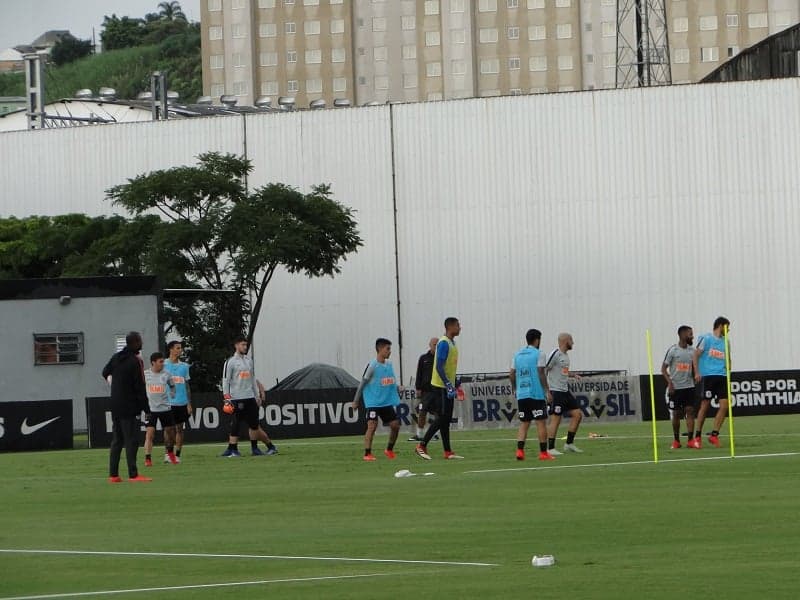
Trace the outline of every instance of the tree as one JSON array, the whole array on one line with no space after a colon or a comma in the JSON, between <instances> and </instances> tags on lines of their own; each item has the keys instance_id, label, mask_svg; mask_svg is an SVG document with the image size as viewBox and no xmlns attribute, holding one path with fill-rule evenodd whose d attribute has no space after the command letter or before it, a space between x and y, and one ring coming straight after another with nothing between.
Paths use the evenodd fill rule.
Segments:
<instances>
[{"instance_id":1,"label":"tree","mask_svg":"<svg viewBox=\"0 0 800 600\"><path fill-rule=\"evenodd\" d=\"M102 26L101 37L102 46L104 51L133 47L139 46L146 32L145 24L142 19L137 19L126 16L120 18L113 14L110 16L105 16Z\"/></svg>"},{"instance_id":2,"label":"tree","mask_svg":"<svg viewBox=\"0 0 800 600\"><path fill-rule=\"evenodd\" d=\"M160 233L165 251L180 255L186 262L186 277L193 284L218 290L229 290L228 309L241 311L226 322L246 326L248 341L252 339L267 289L276 270L282 267L291 273L304 273L307 277L333 276L340 272L342 261L362 245L352 210L332 200L330 186L318 185L308 195L283 184L271 184L248 193L244 181L253 168L250 161L242 157L212 152L199 155L197 167L182 166L141 175L106 191L108 199L137 216L156 211L167 221ZM251 308L246 299L251 296L256 300Z\"/></svg>"},{"instance_id":3,"label":"tree","mask_svg":"<svg viewBox=\"0 0 800 600\"><path fill-rule=\"evenodd\" d=\"M158 4L159 14L161 19L167 21L182 21L186 23L187 19L185 14L182 10L180 3L176 0L164 1Z\"/></svg>"},{"instance_id":4,"label":"tree","mask_svg":"<svg viewBox=\"0 0 800 600\"><path fill-rule=\"evenodd\" d=\"M88 56L93 53L94 49L91 40L81 40L69 35L65 35L56 42L51 51L50 57L52 61L56 66L60 66Z\"/></svg>"}]
</instances>

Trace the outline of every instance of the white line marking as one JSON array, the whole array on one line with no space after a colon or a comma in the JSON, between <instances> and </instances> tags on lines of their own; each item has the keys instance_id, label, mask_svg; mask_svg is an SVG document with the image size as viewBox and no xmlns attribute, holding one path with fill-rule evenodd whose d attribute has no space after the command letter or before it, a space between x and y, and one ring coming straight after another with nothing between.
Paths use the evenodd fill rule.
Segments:
<instances>
[{"instance_id":1,"label":"white line marking","mask_svg":"<svg viewBox=\"0 0 800 600\"><path fill-rule=\"evenodd\" d=\"M294 578L222 583L199 584L176 586L157 587L78 592L6 597L0 598L0 600L39 600L74 597L109 595L150 592L196 589L262 585L276 583L308 582L313 581L336 580L377 577L395 575L391 573L375 573L367 574L332 576L325 576L301 578Z\"/></svg>"},{"instance_id":2,"label":"white line marking","mask_svg":"<svg viewBox=\"0 0 800 600\"><path fill-rule=\"evenodd\" d=\"M15 554L48 554L81 555L125 556L148 557L173 557L257 559L292 560L326 561L404 564L440 565L445 566L478 566L483 567L500 566L493 563L414 560L394 559L381 559L342 557L285 556L281 555L231 554L185 553L153 552L99 551L73 550L32 549L0 549L0 553Z\"/></svg>"},{"instance_id":3,"label":"white line marking","mask_svg":"<svg viewBox=\"0 0 800 600\"><path fill-rule=\"evenodd\" d=\"M464 473L493 473L523 471L533 471L557 469L586 468L621 466L633 465L656 464L654 460L645 460L643 461L633 461L604 463L557 465L532 467L493 469L464 471ZM707 457L677 458L660 460L659 463L671 462L669 463L700 461L720 460L731 459L731 456L709 456ZM735 456L734 459L767 458L775 457L794 456L800 455L800 452L786 452L782 453L760 454Z\"/></svg>"}]
</instances>

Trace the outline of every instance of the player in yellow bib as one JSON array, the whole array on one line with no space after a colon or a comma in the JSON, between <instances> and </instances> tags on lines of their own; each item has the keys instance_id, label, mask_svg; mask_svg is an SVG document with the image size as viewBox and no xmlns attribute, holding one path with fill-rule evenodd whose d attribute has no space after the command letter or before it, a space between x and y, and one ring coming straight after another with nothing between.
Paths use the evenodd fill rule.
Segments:
<instances>
[{"instance_id":1,"label":"player in yellow bib","mask_svg":"<svg viewBox=\"0 0 800 600\"><path fill-rule=\"evenodd\" d=\"M422 440L416 448L416 454L426 460L432 460L427 451L427 445L436 433L440 433L443 446L445 459L457 459L464 458L453 452L450 443L450 425L452 418L456 393L456 376L458 360L458 350L453 339L460 334L460 324L457 318L449 317L444 321L445 335L437 342L434 359L434 367L431 382L434 392L438 393L438 400L432 404L431 412L436 416Z\"/></svg>"}]
</instances>

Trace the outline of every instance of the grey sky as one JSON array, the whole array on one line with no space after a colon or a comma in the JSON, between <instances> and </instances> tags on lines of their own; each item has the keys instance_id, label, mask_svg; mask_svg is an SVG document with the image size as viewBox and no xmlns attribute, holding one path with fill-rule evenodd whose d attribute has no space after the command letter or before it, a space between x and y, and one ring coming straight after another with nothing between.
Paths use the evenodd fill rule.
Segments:
<instances>
[{"instance_id":1,"label":"grey sky","mask_svg":"<svg viewBox=\"0 0 800 600\"><path fill-rule=\"evenodd\" d=\"M22 44L28 44L45 31L57 29L68 29L78 38L91 39L92 28L95 28L98 44L100 30L104 15L116 14L118 16L143 17L146 13L157 11L158 0L0 0L0 50ZM183 10L191 21L199 21L200 15L199 4L200 0L179 0Z\"/></svg>"}]
</instances>

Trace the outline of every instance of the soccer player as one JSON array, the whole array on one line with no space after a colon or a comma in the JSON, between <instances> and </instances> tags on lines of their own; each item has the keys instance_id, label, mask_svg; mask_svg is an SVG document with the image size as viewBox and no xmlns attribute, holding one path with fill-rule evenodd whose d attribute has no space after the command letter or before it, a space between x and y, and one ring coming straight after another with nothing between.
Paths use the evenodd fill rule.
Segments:
<instances>
[{"instance_id":1,"label":"soccer player","mask_svg":"<svg viewBox=\"0 0 800 600\"><path fill-rule=\"evenodd\" d=\"M389 439L384 454L390 459L396 458L394 447L399 433L400 423L395 407L399 405L398 388L392 364L388 360L391 353L391 341L384 338L377 338L375 345L377 357L367 365L352 403L353 409L358 409L362 397L366 411L367 427L364 440L364 461L375 461L376 457L372 454L372 444L379 417L383 424L390 427Z\"/></svg>"},{"instance_id":2,"label":"soccer player","mask_svg":"<svg viewBox=\"0 0 800 600\"><path fill-rule=\"evenodd\" d=\"M571 393L568 386L569 378L573 376L570 372L570 359L567 353L573 348L574 343L572 335L568 333L560 333L558 337L558 346L549 354L544 367L546 372L549 389L547 399L550 406L550 420L548 432L548 442L549 454L557 456L563 453L555 449L556 436L563 414L567 411L571 418L564 451L578 453L584 452L574 444L574 439L582 418L582 412L577 401Z\"/></svg>"},{"instance_id":3,"label":"soccer player","mask_svg":"<svg viewBox=\"0 0 800 600\"><path fill-rule=\"evenodd\" d=\"M452 418L456 393L456 379L458 356L458 350L454 340L460 333L460 324L458 319L454 317L449 317L444 321L445 335L439 339L436 347L434 359L434 368L431 382L434 389L438 394L435 417L422 440L416 447L415 451L417 455L426 460L432 460L427 451L427 445L436 433L440 433L443 446L445 459L460 459L464 457L452 452L450 441L450 423Z\"/></svg>"},{"instance_id":4,"label":"soccer player","mask_svg":"<svg viewBox=\"0 0 800 600\"><path fill-rule=\"evenodd\" d=\"M518 431L516 456L516 460L525 460L524 448L531 421L535 421L539 443L539 460L554 460L553 456L547 452L548 445L546 424L547 416L546 394L548 390L547 378L544 367L545 366L544 355L539 351L541 332L536 329L530 329L525 334L527 345L515 354L509 376L511 381L512 390L517 398L520 423Z\"/></svg>"},{"instance_id":5,"label":"soccer player","mask_svg":"<svg viewBox=\"0 0 800 600\"><path fill-rule=\"evenodd\" d=\"M702 428L711 400L715 398L720 402L714 421L714 428L710 434L708 442L719 448L719 431L727 415L728 407L726 351L725 347L724 330L730 326L730 322L727 318L720 316L714 321L713 332L700 335L693 357L695 381L702 385L702 396L697 418L697 428L694 439L689 445L699 450L702 446Z\"/></svg>"},{"instance_id":6,"label":"soccer player","mask_svg":"<svg viewBox=\"0 0 800 600\"><path fill-rule=\"evenodd\" d=\"M143 344L141 333L131 331L126 337L126 347L112 356L102 371L102 378L111 383L111 396L112 438L109 456L109 483L118 483L122 481L119 475L119 463L123 446L125 447L129 479L133 482L149 482L153 479L139 475L136 460L139 444L139 413L148 411L148 402L146 393L142 362L139 353Z\"/></svg>"},{"instance_id":7,"label":"soccer player","mask_svg":"<svg viewBox=\"0 0 800 600\"><path fill-rule=\"evenodd\" d=\"M175 434L175 422L169 399L175 394L176 387L169 372L164 367L165 360L163 354L158 351L150 355L150 368L144 372L145 381L149 407L146 422L145 451L145 467L152 467L152 459L151 455L157 423L160 422L163 430L165 449L164 463L179 464L174 452Z\"/></svg>"},{"instance_id":8,"label":"soccer player","mask_svg":"<svg viewBox=\"0 0 800 600\"><path fill-rule=\"evenodd\" d=\"M189 417L192 413L191 396L189 384L190 376L190 366L180 360L182 352L182 342L178 340L172 340L167 345L168 359L165 363L164 368L172 377L172 382L175 386L175 395L170 397L170 404L175 423L175 454L179 463L184 439L184 424L188 422Z\"/></svg>"},{"instance_id":9,"label":"soccer player","mask_svg":"<svg viewBox=\"0 0 800 600\"><path fill-rule=\"evenodd\" d=\"M675 449L681 448L680 437L681 420L685 416L689 432L693 432L697 402L693 374L693 329L686 325L681 325L678 329L678 343L671 346L667 351L662 364L661 372L667 384L667 389L669 400L669 407L672 412L672 423L674 439L670 448ZM690 433L690 439L686 445L691 448L695 448L694 439Z\"/></svg>"},{"instance_id":10,"label":"soccer player","mask_svg":"<svg viewBox=\"0 0 800 600\"><path fill-rule=\"evenodd\" d=\"M434 337L429 340L429 350L420 356L418 362L415 380L416 387L417 413L416 435L411 436L408 441L422 441L427 423L427 419L428 413L434 411L436 402L438 395L432 386L431 381L433 371L435 352L438 339Z\"/></svg>"},{"instance_id":11,"label":"soccer player","mask_svg":"<svg viewBox=\"0 0 800 600\"><path fill-rule=\"evenodd\" d=\"M259 456L266 454L258 448L258 440L263 441L267 447L267 455L277 454L276 448L259 423L259 409L261 398L254 373L253 362L247 355L249 345L245 337L239 335L234 342L235 354L226 361L223 369L222 384L224 404L230 406L233 410L228 448L222 453L221 457L240 457L238 443L240 420L244 420L248 425L252 456Z\"/></svg>"}]
</instances>

